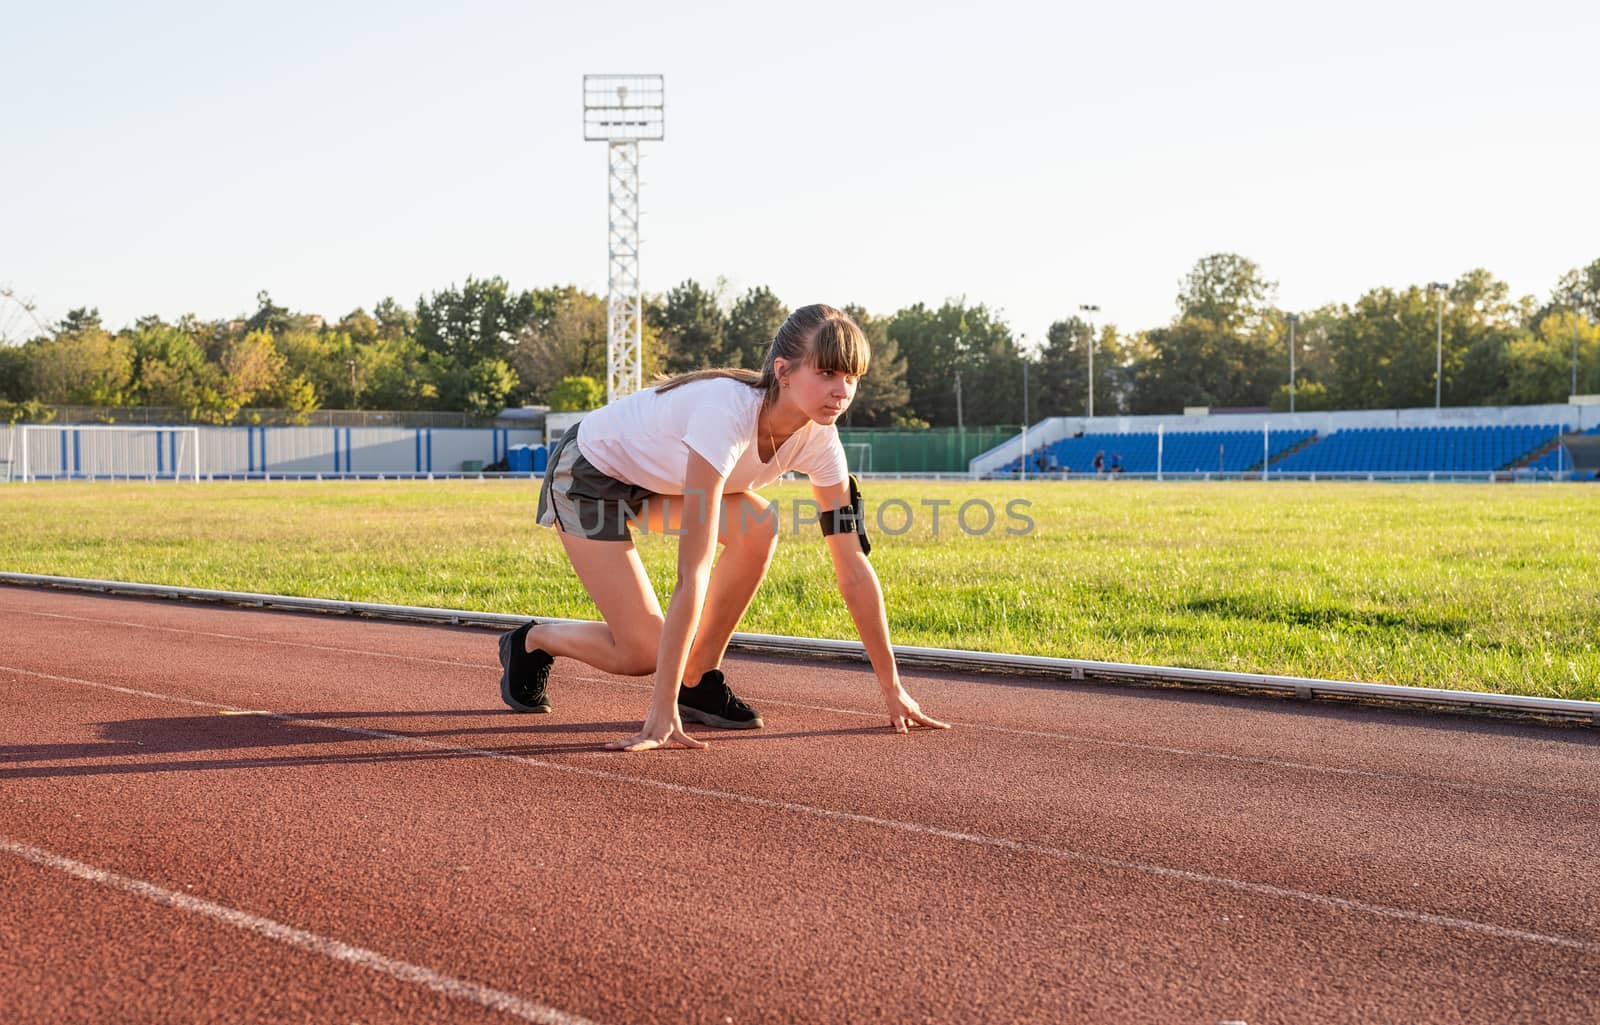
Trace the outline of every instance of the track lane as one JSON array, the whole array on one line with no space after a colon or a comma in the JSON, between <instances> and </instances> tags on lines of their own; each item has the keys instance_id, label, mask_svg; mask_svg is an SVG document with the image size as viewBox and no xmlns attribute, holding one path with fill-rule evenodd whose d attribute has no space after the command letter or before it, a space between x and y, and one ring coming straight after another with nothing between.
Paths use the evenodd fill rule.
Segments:
<instances>
[{"instance_id":1,"label":"track lane","mask_svg":"<svg viewBox=\"0 0 1600 1025\"><path fill-rule=\"evenodd\" d=\"M1280 768L1200 758L1190 765L1139 748L1083 750L1053 737L1013 737L1000 744L958 732L926 740L962 748L954 758L904 760L904 746L856 744L865 724L860 715L813 726L717 736L718 747L744 749L804 735L806 746L795 759L762 751L735 757L735 777L760 782L758 793L895 819L899 808L948 829L1015 837L1114 859L1190 866L1215 875L1298 889L1305 867L1286 855L1308 826L1303 804L1313 798L1342 842L1338 858L1319 853L1316 890L1399 907L1415 903L1417 885L1447 863L1466 880L1424 911L1473 919L1485 913L1479 893L1514 882L1529 864L1542 867L1535 881L1518 884L1521 897L1496 924L1539 931L1553 927L1593 935L1594 913L1568 900L1574 885L1587 892L1580 868L1590 844L1567 818L1595 823L1595 804L1563 809L1559 820L1529 804L1528 795L1496 792L1418 793L1406 778L1330 780L1276 771ZM375 709L437 689L440 665L470 664L470 654L385 659L398 667L351 675L348 647L302 646L301 671L341 698L367 683L395 684L384 694L359 695ZM240 662L275 657L271 648L245 656L220 631L169 633L166 642L189 645L186 661L220 692L244 691L269 707L275 696L230 675ZM639 700L622 687L597 712L613 732L628 732ZM727 776L727 763L682 763L667 778L693 786L714 786ZM587 737L525 747L534 754L602 757ZM808 666L806 687L864 682L860 670ZM547 726L508 716L472 735L540 736ZM438 628L399 627L400 641L438 640ZM1588 731L1546 731L1570 747ZM1046 694L1060 711L1077 695L1059 690ZM462 680L466 701L482 700L480 685ZM1396 811L1427 809L1425 822L1411 823ZM1002 779L1011 799L997 807L992 794ZM653 774L670 763L642 762L631 769ZM872 779L876 799L864 801L860 778ZM1586 768L1564 776L1594 787ZM1398 716L1402 733L1411 733L1417 716ZM263 618L306 622L306 617L270 615ZM840 758L850 763L847 774L832 770ZM109 627L78 620L70 629ZM318 715L314 702L292 714ZM1524 728L1539 746L1550 738ZM402 732L415 726L398 720L389 725ZM1304 795L1298 800L1280 800L1286 790ZM1364 732L1385 723L1359 723ZM586 726L602 738L607 728Z\"/></svg>"},{"instance_id":2,"label":"track lane","mask_svg":"<svg viewBox=\"0 0 1600 1025\"><path fill-rule=\"evenodd\" d=\"M549 780L550 771L251 717L149 707L157 701L58 683L54 701L12 691L47 686L0 676L0 698L57 723L34 722L32 751L4 768L34 775L4 777L8 829L19 784L39 799L25 820L93 844L60 810L70 798L99 808L94 834L112 838L98 852L152 872L190 856L162 844L130 851L126 837L176 831L210 849L204 865L244 865L222 887L285 913L329 917L326 926L419 944L417 956L474 951L469 967L500 963L484 941L508 928L481 914L468 929L437 923L444 852L427 846L421 864L362 841L426 834L479 869L465 889L475 905L491 891L512 907L527 894L499 890L464 832L493 847L521 834L511 807L549 827L533 841L559 878L584 880L550 909L561 933L534 974L502 968L531 991L559 976L644 978L643 992L693 993L677 1018L718 1007L770 1018L831 977L843 986L820 1006L859 1019L899 1008L937 1021L1080 1011L1118 1020L1295 1007L1297 1020L1338 1020L1354 1007L1418 1007L1421 996L1461 1010L1516 1007L1595 1007L1556 979L1594 985L1594 957L1410 922L1373 922L1333 909L1015 850L981 849L944 838L743 806L680 791L664 801L621 779ZM1037 737L1008 748L972 732L898 738L862 729L861 716L806 713L802 724L720 741L709 757L684 753L644 761L597 754L592 745L638 715L639 692L617 683L575 684L548 723L485 713L481 633L402 627L382 642L452 659L465 633L460 678L431 661L351 667L348 653L295 659L291 685L260 642L161 642L162 664L199 665L173 679L130 657L139 642L115 636L88 662L120 685L180 683L183 697L231 691L234 704L268 707L442 742L623 771L674 785L725 789L931 824L977 821L1038 843L1066 840L1128 854L1130 846L1227 859L1302 818L1300 843L1327 820L1305 810L1272 818L1272 803L1302 796L1267 779L1195 779L1190 770L1138 764L1128 750ZM1265 793L1236 805L1233 846L1186 832L1160 837L1184 802L1152 803L1160 790L1228 787ZM704 865L724 865L767 895L705 914ZM256 620L295 620L304 635L381 625L187 608L247 633ZM681 948L767 985L761 1000L683 967ZM1314 845L1274 852L1304 884L1344 855ZM806 697L827 702L831 689L864 682L860 670L807 666ZM1523 977L1498 981L1499 996L1459 989L1478 974L1462 951L1501 969L1523 964ZM242 832L235 837L186 799L178 822L167 820L175 789L205 793ZM408 894L374 894L359 881L389 871L431 880ZM616 952L639 948L680 970L641 974ZM858 962L906 964L911 975L889 983L862 973ZM407 919L425 918L444 937L389 937ZM1544 750L1550 738L1529 730L1526 737L1492 733L1489 741ZM271 879L300 880L282 905L257 892ZM598 1008L640 1021L639 993ZM918 980L960 981L965 997L926 993ZM927 880L928 896L896 882L902 865ZM687 933L665 948L639 938L653 929ZM1533 835L1513 855L1563 840L1560 831ZM955 681L918 680L950 701L962 693ZM1468 906L1499 914L1512 902L1475 896ZM250 794L268 794L279 813L263 819ZM1321 1016L1301 1013L1329 994L1342 994ZM1282 955L1307 977L1284 986ZM1187 821L1204 820L1221 806L1203 801ZM677 836L686 836L697 858L685 861ZM1419 896L1437 899L1435 870ZM1515 857L1490 863L1489 883ZM290 835L257 850L276 827ZM1581 914L1558 924L1591 929ZM1085 783L1063 798L1063 781ZM8 753L29 746L6 736ZM1495 838L1516 842L1503 823ZM1219 964L1239 977L1215 978Z\"/></svg>"}]
</instances>

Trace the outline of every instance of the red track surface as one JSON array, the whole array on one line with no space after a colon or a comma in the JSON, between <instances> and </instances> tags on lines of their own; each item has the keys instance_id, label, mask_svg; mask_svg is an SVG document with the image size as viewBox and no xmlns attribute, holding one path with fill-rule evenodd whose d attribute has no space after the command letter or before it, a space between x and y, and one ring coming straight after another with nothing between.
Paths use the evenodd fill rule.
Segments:
<instances>
[{"instance_id":1,"label":"red track surface","mask_svg":"<svg viewBox=\"0 0 1600 1025\"><path fill-rule=\"evenodd\" d=\"M864 668L738 657L725 668L769 725L748 735L702 730L711 751L620 755L597 746L633 730L646 702L643 684L558 661L549 716L513 716L500 707L492 633L0 588L0 1009L6 1022L268 1021L925 1022L1585 1022L1600 1020L1600 740L1593 731L1212 695L911 675L907 683L932 714L961 724L949 733L891 734Z\"/></svg>"}]
</instances>

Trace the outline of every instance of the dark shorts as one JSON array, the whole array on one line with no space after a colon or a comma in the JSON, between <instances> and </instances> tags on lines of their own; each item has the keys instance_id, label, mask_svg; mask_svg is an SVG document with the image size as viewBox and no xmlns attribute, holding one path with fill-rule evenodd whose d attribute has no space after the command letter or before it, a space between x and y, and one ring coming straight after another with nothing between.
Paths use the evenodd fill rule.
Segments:
<instances>
[{"instance_id":1,"label":"dark shorts","mask_svg":"<svg viewBox=\"0 0 1600 1025\"><path fill-rule=\"evenodd\" d=\"M566 432L550 457L541 488L538 505L538 523L543 526L555 526L567 533L592 540L632 541L627 519L631 516L637 522L654 492L617 479L598 469L583 456L578 441L578 427Z\"/></svg>"}]
</instances>

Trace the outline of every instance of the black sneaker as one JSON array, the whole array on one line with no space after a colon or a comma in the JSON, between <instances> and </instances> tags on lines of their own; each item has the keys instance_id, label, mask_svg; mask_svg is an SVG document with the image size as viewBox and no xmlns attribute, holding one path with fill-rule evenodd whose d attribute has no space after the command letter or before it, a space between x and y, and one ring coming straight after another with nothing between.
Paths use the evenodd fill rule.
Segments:
<instances>
[{"instance_id":1,"label":"black sneaker","mask_svg":"<svg viewBox=\"0 0 1600 1025\"><path fill-rule=\"evenodd\" d=\"M720 670L710 670L703 675L698 685L680 687L678 695L678 709L682 719L724 729L758 729L765 724L756 711L733 694Z\"/></svg>"},{"instance_id":2,"label":"black sneaker","mask_svg":"<svg viewBox=\"0 0 1600 1025\"><path fill-rule=\"evenodd\" d=\"M546 697L546 686L553 657L539 648L530 653L525 650L526 633L535 623L531 622L502 635L499 641L500 660L504 670L501 681L502 700L514 711L521 713L547 713L552 709Z\"/></svg>"}]
</instances>

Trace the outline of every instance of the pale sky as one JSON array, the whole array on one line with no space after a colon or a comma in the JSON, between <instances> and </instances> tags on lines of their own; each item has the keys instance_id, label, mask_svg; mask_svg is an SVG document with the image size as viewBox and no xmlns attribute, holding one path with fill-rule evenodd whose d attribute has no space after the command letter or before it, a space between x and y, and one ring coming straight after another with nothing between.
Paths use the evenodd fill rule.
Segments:
<instances>
[{"instance_id":1,"label":"pale sky","mask_svg":"<svg viewBox=\"0 0 1600 1025\"><path fill-rule=\"evenodd\" d=\"M857 302L878 313L959 296L997 308L1032 343L1085 302L1128 330L1165 324L1181 277L1200 255L1234 250L1259 262L1291 310L1354 299L1367 288L1442 280L1483 265L1520 293L1546 295L1561 272L1600 258L1600 134L1595 130L1600 3L1183 2L946 4L935 2L688 3L288 2L11 3L0 20L0 94L7 98L0 176L0 279L53 319L83 304L117 328L146 313L224 318L251 312L261 288L285 306L334 318L391 294L405 303L471 276L501 275L517 288L567 283L604 293L606 265L606 150L581 138L583 73L664 73L667 138L644 145L642 272L646 290L663 291L685 278L771 287L787 304Z\"/></svg>"}]
</instances>

